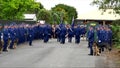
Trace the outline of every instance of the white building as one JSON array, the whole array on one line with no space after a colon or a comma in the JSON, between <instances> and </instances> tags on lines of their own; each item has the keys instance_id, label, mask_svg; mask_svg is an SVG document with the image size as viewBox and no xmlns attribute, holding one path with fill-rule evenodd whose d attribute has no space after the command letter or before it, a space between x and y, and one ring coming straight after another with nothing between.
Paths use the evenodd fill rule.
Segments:
<instances>
[{"instance_id":1,"label":"white building","mask_svg":"<svg viewBox=\"0 0 120 68\"><path fill-rule=\"evenodd\" d=\"M30 21L37 21L36 14L24 14L25 20Z\"/></svg>"},{"instance_id":2,"label":"white building","mask_svg":"<svg viewBox=\"0 0 120 68\"><path fill-rule=\"evenodd\" d=\"M83 14L79 15L78 19L82 19L95 20L115 20L120 19L120 15L118 14L113 13L113 10L106 10L106 12L104 12L101 10L93 10L93 11Z\"/></svg>"},{"instance_id":3,"label":"white building","mask_svg":"<svg viewBox=\"0 0 120 68\"><path fill-rule=\"evenodd\" d=\"M89 23L90 21L94 21L100 23L102 23L104 25L108 23L108 24L111 23L112 23L112 21L120 19L120 15L118 14L113 13L113 10L111 9L107 10L106 11L106 12L101 11L103 10L94 10L90 12L88 12L84 14L79 15L77 19L76 18L76 22L85 21L82 23Z\"/></svg>"}]
</instances>

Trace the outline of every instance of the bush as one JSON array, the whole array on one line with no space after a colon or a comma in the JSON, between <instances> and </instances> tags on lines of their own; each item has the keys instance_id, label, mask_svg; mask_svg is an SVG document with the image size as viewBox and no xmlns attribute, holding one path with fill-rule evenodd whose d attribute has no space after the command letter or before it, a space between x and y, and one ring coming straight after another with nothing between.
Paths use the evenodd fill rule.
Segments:
<instances>
[{"instance_id":1,"label":"bush","mask_svg":"<svg viewBox=\"0 0 120 68\"><path fill-rule=\"evenodd\" d=\"M113 22L112 25L113 37L113 42L115 46L115 47L120 48L120 20L117 20Z\"/></svg>"}]
</instances>

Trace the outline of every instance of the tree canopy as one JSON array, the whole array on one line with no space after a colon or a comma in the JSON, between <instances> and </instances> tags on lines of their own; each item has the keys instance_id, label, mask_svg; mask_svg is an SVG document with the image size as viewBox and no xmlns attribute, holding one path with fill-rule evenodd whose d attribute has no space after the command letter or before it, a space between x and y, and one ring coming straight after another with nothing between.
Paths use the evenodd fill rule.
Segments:
<instances>
[{"instance_id":1,"label":"tree canopy","mask_svg":"<svg viewBox=\"0 0 120 68\"><path fill-rule=\"evenodd\" d=\"M37 9L41 6L33 0L0 0L0 11L1 9L0 14L0 19L7 20L20 20L24 18L23 14L27 11L33 9L31 10Z\"/></svg>"},{"instance_id":2,"label":"tree canopy","mask_svg":"<svg viewBox=\"0 0 120 68\"><path fill-rule=\"evenodd\" d=\"M61 4L59 4L52 8L52 11L57 11L61 12L61 16L63 19L65 21L69 23L71 23L73 17L76 18L77 18L77 12L75 8L67 5Z\"/></svg>"},{"instance_id":3,"label":"tree canopy","mask_svg":"<svg viewBox=\"0 0 120 68\"><path fill-rule=\"evenodd\" d=\"M59 4L54 7L50 10L46 10L40 2L35 2L35 0L0 0L0 11L1 9L0 14L0 19L3 20L23 20L24 18L24 14L29 14L33 13L31 14L36 14L37 18L37 20L44 20L49 23L51 24L55 23L58 24L62 21L61 20L68 23L71 23L73 17L76 18L77 18L77 12L75 8L67 5L61 4Z\"/></svg>"},{"instance_id":4,"label":"tree canopy","mask_svg":"<svg viewBox=\"0 0 120 68\"><path fill-rule=\"evenodd\" d=\"M37 15L38 20L45 20L46 22L50 22L51 20L51 15L49 11L45 9L41 9L41 11L40 9Z\"/></svg>"},{"instance_id":5,"label":"tree canopy","mask_svg":"<svg viewBox=\"0 0 120 68\"><path fill-rule=\"evenodd\" d=\"M120 14L120 0L95 0L91 3L94 5L96 5L100 8L99 9L107 10L105 9L113 9L115 13Z\"/></svg>"}]
</instances>

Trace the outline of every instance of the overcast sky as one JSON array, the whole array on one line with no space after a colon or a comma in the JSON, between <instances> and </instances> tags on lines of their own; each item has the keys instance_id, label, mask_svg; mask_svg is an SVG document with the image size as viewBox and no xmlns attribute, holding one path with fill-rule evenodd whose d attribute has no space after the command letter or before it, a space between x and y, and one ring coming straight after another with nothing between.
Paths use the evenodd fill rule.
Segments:
<instances>
[{"instance_id":1,"label":"overcast sky","mask_svg":"<svg viewBox=\"0 0 120 68\"><path fill-rule=\"evenodd\" d=\"M52 8L50 7L53 7L58 4L65 4L75 7L78 13L78 16L81 14L97 9L97 7L95 6L91 6L90 3L94 0L36 0L37 2L41 2L44 7L45 8L49 10Z\"/></svg>"}]
</instances>

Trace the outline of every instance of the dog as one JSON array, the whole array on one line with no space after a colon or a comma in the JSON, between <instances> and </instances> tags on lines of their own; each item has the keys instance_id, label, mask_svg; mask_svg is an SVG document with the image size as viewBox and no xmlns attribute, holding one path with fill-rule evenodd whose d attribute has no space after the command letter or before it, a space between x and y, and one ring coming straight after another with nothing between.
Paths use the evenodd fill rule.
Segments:
<instances>
[{"instance_id":1,"label":"dog","mask_svg":"<svg viewBox=\"0 0 120 68\"><path fill-rule=\"evenodd\" d=\"M95 42L93 44L93 55L96 56L100 56L98 44Z\"/></svg>"}]
</instances>

